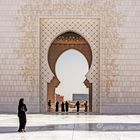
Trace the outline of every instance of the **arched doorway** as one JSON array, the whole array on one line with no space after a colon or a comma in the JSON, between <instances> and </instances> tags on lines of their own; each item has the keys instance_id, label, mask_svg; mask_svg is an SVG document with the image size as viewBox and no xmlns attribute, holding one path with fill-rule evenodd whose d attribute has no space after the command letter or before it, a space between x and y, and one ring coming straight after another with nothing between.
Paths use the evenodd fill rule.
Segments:
<instances>
[{"instance_id":1,"label":"arched doorway","mask_svg":"<svg viewBox=\"0 0 140 140\"><path fill-rule=\"evenodd\" d=\"M39 70L40 68L39 75L39 102L40 112L43 113L47 112L47 107L49 84L53 80L55 76L53 72L50 67L48 57L49 50L51 46L56 39L58 37L64 33L68 31L72 31L79 34L82 37L88 42L89 50L91 49L92 53L92 62L90 66L90 68L87 74L86 75L87 81L86 79L85 83L89 88L91 85L90 92L92 97L90 99L92 103L92 107L89 108L91 108L93 113L99 114L102 108L100 107L102 106L101 101L102 100L100 97L102 91L100 87L101 82L100 81L100 76L102 75L102 71L100 69L100 61L103 62L100 58L100 48L102 45L102 40L100 40L100 19L98 18L89 18L91 19L85 18L80 18L82 17L76 18L54 18L48 17L50 18L41 18L40 21L40 42L39 40L40 46L40 51L39 49L40 57L40 61ZM85 51L83 48L83 53L85 53Z\"/></svg>"},{"instance_id":2,"label":"arched doorway","mask_svg":"<svg viewBox=\"0 0 140 140\"><path fill-rule=\"evenodd\" d=\"M60 82L57 77L56 74L55 68L56 62L60 55L64 52L71 49L74 49L78 51L84 55L87 60L89 67L90 68L92 61L92 52L90 47L87 41L80 35L74 32L68 31L70 32L66 32L58 36L52 43L49 49L48 54L48 61L50 68L54 75L54 76L50 83L47 83L47 99L51 100L53 106L55 102L55 90L58 86ZM89 111L92 111L92 84L86 79L84 82L84 83L89 90Z\"/></svg>"},{"instance_id":3,"label":"arched doorway","mask_svg":"<svg viewBox=\"0 0 140 140\"><path fill-rule=\"evenodd\" d=\"M86 96L88 94L88 89L83 82L84 82L86 78L86 74L87 74L89 70L89 66L87 60L83 54L76 50L72 49L70 49L61 54L61 55L58 59L55 66L56 75L60 82L59 86L56 89L56 94L58 95L56 101L58 100L61 104L62 99L65 101L69 101L70 102L74 100L77 101L79 97L80 99L78 100L88 100L88 97ZM82 96L78 95L81 94L82 94ZM59 96L60 95L61 95L63 96ZM85 95L83 94L87 94ZM76 99L75 97L76 95ZM62 97L60 98L58 97Z\"/></svg>"},{"instance_id":4,"label":"arched doorway","mask_svg":"<svg viewBox=\"0 0 140 140\"><path fill-rule=\"evenodd\" d=\"M86 78L86 74L87 74L89 70L89 66L87 60L83 54L76 50L72 49L70 49L61 54L59 58L57 60L55 67L56 75L60 83L56 89L55 90L55 102L58 101L61 106L62 101L67 102L65 101L69 102L69 112L75 112L76 110L76 108L74 108L74 104L75 105L77 100L80 101L80 112L83 112L84 110L84 104L86 100L87 102L89 98L88 93L89 95L89 89L85 86L84 82Z\"/></svg>"}]
</instances>

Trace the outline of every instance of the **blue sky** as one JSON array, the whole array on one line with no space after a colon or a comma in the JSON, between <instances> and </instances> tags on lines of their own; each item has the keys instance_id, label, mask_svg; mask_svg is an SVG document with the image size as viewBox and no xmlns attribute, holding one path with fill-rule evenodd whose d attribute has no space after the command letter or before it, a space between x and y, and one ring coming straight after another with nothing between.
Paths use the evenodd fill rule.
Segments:
<instances>
[{"instance_id":1,"label":"blue sky","mask_svg":"<svg viewBox=\"0 0 140 140\"><path fill-rule=\"evenodd\" d=\"M88 93L88 90L83 83L84 80L86 79L85 76L88 71L88 63L84 55L79 52L75 50L71 49L63 53L58 59L56 63L56 68L55 66L56 72L56 74L58 78L61 83L59 85L56 89L56 93L60 94L65 96L65 100L71 100L72 98L72 93Z\"/></svg>"}]
</instances>

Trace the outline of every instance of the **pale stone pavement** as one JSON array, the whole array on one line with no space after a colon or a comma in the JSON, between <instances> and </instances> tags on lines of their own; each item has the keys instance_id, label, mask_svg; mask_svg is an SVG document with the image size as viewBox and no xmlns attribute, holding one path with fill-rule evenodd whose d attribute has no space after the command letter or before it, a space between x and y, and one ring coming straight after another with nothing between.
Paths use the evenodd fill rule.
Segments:
<instances>
[{"instance_id":1,"label":"pale stone pavement","mask_svg":"<svg viewBox=\"0 0 140 140\"><path fill-rule=\"evenodd\" d=\"M69 115L61 114L57 115L37 114L28 114L27 117L28 120L26 130L27 128L27 132L23 133L21 133L17 132L18 126L18 118L16 114L11 115L1 114L0 117L0 140L140 140L140 115L120 115L116 116L106 115Z\"/></svg>"}]
</instances>

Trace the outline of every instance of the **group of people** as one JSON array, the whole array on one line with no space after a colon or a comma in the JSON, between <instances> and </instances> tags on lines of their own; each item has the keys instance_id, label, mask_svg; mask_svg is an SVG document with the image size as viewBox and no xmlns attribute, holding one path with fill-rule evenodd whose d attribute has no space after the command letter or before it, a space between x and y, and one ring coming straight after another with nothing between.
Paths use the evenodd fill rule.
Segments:
<instances>
[{"instance_id":1,"label":"group of people","mask_svg":"<svg viewBox=\"0 0 140 140\"><path fill-rule=\"evenodd\" d=\"M80 102L78 100L75 105L77 108L77 112L79 112L80 106ZM88 108L88 103L89 102L85 101L84 106L85 110L83 111L87 112Z\"/></svg>"},{"instance_id":2,"label":"group of people","mask_svg":"<svg viewBox=\"0 0 140 140\"><path fill-rule=\"evenodd\" d=\"M61 104L61 112L66 112L64 111L68 112L69 110L69 104L66 100L65 104L63 101ZM55 107L55 111L58 112L59 112L59 102L57 100Z\"/></svg>"},{"instance_id":3,"label":"group of people","mask_svg":"<svg viewBox=\"0 0 140 140\"><path fill-rule=\"evenodd\" d=\"M61 107L61 112L68 112L69 110L69 104L66 100L65 104L62 100ZM80 103L81 102L77 101L74 107L76 106L77 108L77 112L79 112L80 107ZM55 105L55 111L58 112L59 112L59 102L57 101ZM88 108L88 105L87 100L84 104L85 110L83 111L87 112ZM49 100L48 103L48 110L50 113L51 105L51 100Z\"/></svg>"},{"instance_id":4,"label":"group of people","mask_svg":"<svg viewBox=\"0 0 140 140\"><path fill-rule=\"evenodd\" d=\"M22 97L19 101L18 110L19 123L19 127L18 132L25 132L26 118L26 114L27 108L25 104L24 105L24 100ZM69 110L69 104L66 100L65 104L63 101L61 104L61 112L66 112L64 111L68 112ZM59 103L57 100L55 107L55 111L58 112L59 110ZM80 103L78 100L75 105L77 108L77 112L79 112L80 104ZM48 103L48 110L50 113L51 105L51 100L49 100ZM84 104L85 110L86 113L88 108L87 102L87 100Z\"/></svg>"}]
</instances>

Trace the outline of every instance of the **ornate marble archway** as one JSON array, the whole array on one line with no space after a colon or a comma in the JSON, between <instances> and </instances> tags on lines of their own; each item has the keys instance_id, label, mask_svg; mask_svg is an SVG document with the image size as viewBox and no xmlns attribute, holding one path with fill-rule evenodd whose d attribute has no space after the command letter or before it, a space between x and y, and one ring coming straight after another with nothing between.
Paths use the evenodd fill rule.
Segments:
<instances>
[{"instance_id":1,"label":"ornate marble archway","mask_svg":"<svg viewBox=\"0 0 140 140\"><path fill-rule=\"evenodd\" d=\"M53 42L49 48L48 55L48 61L50 68L54 75L53 79L48 83L47 88L47 96L49 101L50 99L52 103L52 111L55 109L53 109L55 106L54 107L55 100L55 90L58 86L60 82L58 78L57 77L55 69L56 62L61 54L68 50L73 49L77 50L78 51L84 55L87 60L89 67L90 68L92 60L92 52L90 47L88 43L83 37L76 33L69 31L70 32L63 33L63 34L58 36ZM89 89L89 111L92 111L92 84L86 79L84 82L85 86ZM73 69L72 65L71 68Z\"/></svg>"},{"instance_id":2,"label":"ornate marble archway","mask_svg":"<svg viewBox=\"0 0 140 140\"><path fill-rule=\"evenodd\" d=\"M88 73L86 77L90 84L92 84L92 108L91 112L99 113L100 111L100 68L99 70L100 62L99 36L99 32L100 26L99 28L100 23L99 19L47 19L44 18L40 20L40 36L41 40L40 41L40 112L45 112L47 111L48 89L48 84L51 83L51 82L54 77L55 76L50 67L48 59L48 55L49 49L53 41L60 35L68 31L72 31L77 33L87 40L91 49L92 55L92 60L91 66Z\"/></svg>"}]
</instances>

